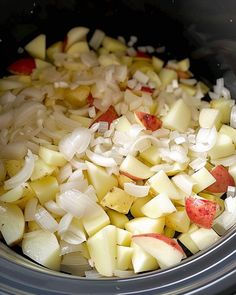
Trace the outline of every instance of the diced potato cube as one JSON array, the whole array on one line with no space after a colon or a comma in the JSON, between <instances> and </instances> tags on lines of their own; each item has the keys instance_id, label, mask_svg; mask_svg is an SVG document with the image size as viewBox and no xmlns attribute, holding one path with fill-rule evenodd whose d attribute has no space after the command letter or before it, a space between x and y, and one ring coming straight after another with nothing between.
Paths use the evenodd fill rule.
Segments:
<instances>
[{"instance_id":1,"label":"diced potato cube","mask_svg":"<svg viewBox=\"0 0 236 295\"><path fill-rule=\"evenodd\" d=\"M89 52L89 50L90 50L87 42L85 41L79 41L70 46L68 50L66 52L71 55L81 54L82 53Z\"/></svg>"},{"instance_id":2,"label":"diced potato cube","mask_svg":"<svg viewBox=\"0 0 236 295\"><path fill-rule=\"evenodd\" d=\"M177 80L178 79L178 75L177 75L176 71L175 71L171 69L166 68L162 68L159 73L159 77L161 81L161 84L163 89L168 85L174 80Z\"/></svg>"},{"instance_id":3,"label":"diced potato cube","mask_svg":"<svg viewBox=\"0 0 236 295\"><path fill-rule=\"evenodd\" d=\"M31 182L30 185L31 187L34 191L37 197L42 205L47 202L54 199L56 195L56 194L59 190L59 186L56 178L52 176L46 176L44 177Z\"/></svg>"},{"instance_id":4,"label":"diced potato cube","mask_svg":"<svg viewBox=\"0 0 236 295\"><path fill-rule=\"evenodd\" d=\"M177 207L177 211L173 213L166 216L166 226L176 231L180 232L185 233L189 230L190 222L189 218L186 212L184 207Z\"/></svg>"},{"instance_id":5,"label":"diced potato cube","mask_svg":"<svg viewBox=\"0 0 236 295\"><path fill-rule=\"evenodd\" d=\"M235 146L236 144L236 129L233 128L229 126L224 124L225 125L222 125L219 131L219 133L225 134L225 135L229 136L232 140Z\"/></svg>"},{"instance_id":6,"label":"diced potato cube","mask_svg":"<svg viewBox=\"0 0 236 295\"><path fill-rule=\"evenodd\" d=\"M191 233L195 231L199 229L198 228L194 223L192 226L191 224L189 231L187 233L183 233L178 236L178 240L193 254L197 253L200 250L190 236L190 232Z\"/></svg>"},{"instance_id":7,"label":"diced potato cube","mask_svg":"<svg viewBox=\"0 0 236 295\"><path fill-rule=\"evenodd\" d=\"M159 150L156 146L151 146L151 147L147 149L143 152L141 152L139 156L144 160L148 162L153 165L155 165L159 164L161 160Z\"/></svg>"},{"instance_id":8,"label":"diced potato cube","mask_svg":"<svg viewBox=\"0 0 236 295\"><path fill-rule=\"evenodd\" d=\"M175 230L172 230L174 229L167 227L169 226L165 226L164 231L164 235L170 238L174 238L175 234Z\"/></svg>"},{"instance_id":9,"label":"diced potato cube","mask_svg":"<svg viewBox=\"0 0 236 295\"><path fill-rule=\"evenodd\" d=\"M217 109L220 111L221 117L221 122L225 124L229 124L230 120L230 115L232 106L236 103L234 102L236 101L227 99L221 98L219 99L212 99L210 103L212 108Z\"/></svg>"},{"instance_id":10,"label":"diced potato cube","mask_svg":"<svg viewBox=\"0 0 236 295\"><path fill-rule=\"evenodd\" d=\"M212 159L216 159L226 157L231 155L235 153L235 147L233 143L231 138L229 136L222 133L218 133L216 144L214 146L208 153L211 158Z\"/></svg>"},{"instance_id":11,"label":"diced potato cube","mask_svg":"<svg viewBox=\"0 0 236 295\"><path fill-rule=\"evenodd\" d=\"M21 169L23 167L24 161L25 160L7 160L5 164L7 174L11 177L12 177L18 173Z\"/></svg>"},{"instance_id":12,"label":"diced potato cube","mask_svg":"<svg viewBox=\"0 0 236 295\"><path fill-rule=\"evenodd\" d=\"M196 184L193 186L193 190L196 194L197 193L203 190L215 182L216 180L211 174L205 167L202 168L198 170L198 171L191 175L191 177Z\"/></svg>"},{"instance_id":13,"label":"diced potato cube","mask_svg":"<svg viewBox=\"0 0 236 295\"><path fill-rule=\"evenodd\" d=\"M125 229L129 231L133 234L152 233L150 232L157 233L162 233L164 228L165 222L165 218L163 217L157 218L139 217L140 218L135 218L126 223L125 228Z\"/></svg>"},{"instance_id":14,"label":"diced potato cube","mask_svg":"<svg viewBox=\"0 0 236 295\"><path fill-rule=\"evenodd\" d=\"M127 216L126 215L116 211L109 209L105 212L108 214L108 215L110 219L112 225L114 225L119 228L124 229L125 225L129 220Z\"/></svg>"},{"instance_id":15,"label":"diced potato cube","mask_svg":"<svg viewBox=\"0 0 236 295\"><path fill-rule=\"evenodd\" d=\"M81 107L87 104L87 98L89 95L90 91L90 87L86 85L81 85L74 89L70 89L70 88L65 89L64 97L66 101L67 101L72 105L77 107Z\"/></svg>"},{"instance_id":16,"label":"diced potato cube","mask_svg":"<svg viewBox=\"0 0 236 295\"><path fill-rule=\"evenodd\" d=\"M134 183L134 180L133 180L127 176L123 175L124 174L119 174L117 177L118 182L120 187L123 189L124 189L124 184L127 183Z\"/></svg>"},{"instance_id":17,"label":"diced potato cube","mask_svg":"<svg viewBox=\"0 0 236 295\"><path fill-rule=\"evenodd\" d=\"M207 248L213 244L221 237L217 235L217 234L213 229L209 229L201 228L189 234L190 236L190 237L196 245L200 250L203 250Z\"/></svg>"},{"instance_id":18,"label":"diced potato cube","mask_svg":"<svg viewBox=\"0 0 236 295\"><path fill-rule=\"evenodd\" d=\"M166 193L170 199L180 199L179 193L178 192L174 185L166 174L163 170L161 170L153 176L147 181L151 188L155 193Z\"/></svg>"},{"instance_id":19,"label":"diced potato cube","mask_svg":"<svg viewBox=\"0 0 236 295\"><path fill-rule=\"evenodd\" d=\"M179 131L180 132L185 132L189 126L191 119L191 111L187 105L186 105L182 99L178 99L171 107L168 113L165 117L162 118L163 122L163 126L170 129Z\"/></svg>"},{"instance_id":20,"label":"diced potato cube","mask_svg":"<svg viewBox=\"0 0 236 295\"><path fill-rule=\"evenodd\" d=\"M129 211L132 204L134 200L134 197L129 195L123 190L119 188L115 187L111 190L111 191L107 193L103 199L101 201L101 205L109 208L124 214L127 214Z\"/></svg>"},{"instance_id":21,"label":"diced potato cube","mask_svg":"<svg viewBox=\"0 0 236 295\"><path fill-rule=\"evenodd\" d=\"M130 213L131 213L133 217L143 217L145 216L142 211L143 210L141 210L144 205L152 199L152 197L148 195L148 196L141 198L137 198L133 203L130 209Z\"/></svg>"},{"instance_id":22,"label":"diced potato cube","mask_svg":"<svg viewBox=\"0 0 236 295\"><path fill-rule=\"evenodd\" d=\"M126 45L119 41L119 40L106 36L103 40L102 44L105 49L106 49L110 52L125 51L126 49Z\"/></svg>"},{"instance_id":23,"label":"diced potato cube","mask_svg":"<svg viewBox=\"0 0 236 295\"><path fill-rule=\"evenodd\" d=\"M191 96L194 96L196 94L196 90L197 91L195 86L185 84L181 83L180 82L179 86L182 90Z\"/></svg>"},{"instance_id":24,"label":"diced potato cube","mask_svg":"<svg viewBox=\"0 0 236 295\"><path fill-rule=\"evenodd\" d=\"M62 153L55 151L51 149L45 148L47 147L40 146L39 151L39 155L42 159L45 162L49 165L55 166L59 166L60 167L65 165L67 161L66 160Z\"/></svg>"},{"instance_id":25,"label":"diced potato cube","mask_svg":"<svg viewBox=\"0 0 236 295\"><path fill-rule=\"evenodd\" d=\"M117 228L117 244L122 246L126 246L129 247L131 243L132 234L128 231L120 228Z\"/></svg>"},{"instance_id":26,"label":"diced potato cube","mask_svg":"<svg viewBox=\"0 0 236 295\"><path fill-rule=\"evenodd\" d=\"M152 63L154 70L158 73L160 72L163 67L164 63L165 62L157 57L153 56L152 59Z\"/></svg>"},{"instance_id":27,"label":"diced potato cube","mask_svg":"<svg viewBox=\"0 0 236 295\"><path fill-rule=\"evenodd\" d=\"M188 71L190 67L190 62L189 58L186 58L182 60L177 63L177 66L178 70L183 71Z\"/></svg>"},{"instance_id":28,"label":"diced potato cube","mask_svg":"<svg viewBox=\"0 0 236 295\"><path fill-rule=\"evenodd\" d=\"M202 108L199 115L199 124L201 128L211 128L214 126L217 128L215 129L219 129L220 125L221 117L220 112L218 109L208 108Z\"/></svg>"},{"instance_id":29,"label":"diced potato cube","mask_svg":"<svg viewBox=\"0 0 236 295\"><path fill-rule=\"evenodd\" d=\"M30 179L33 181L48 175L51 175L55 169L55 166L49 165L42 160L43 159L38 158L35 162L34 169Z\"/></svg>"}]
</instances>

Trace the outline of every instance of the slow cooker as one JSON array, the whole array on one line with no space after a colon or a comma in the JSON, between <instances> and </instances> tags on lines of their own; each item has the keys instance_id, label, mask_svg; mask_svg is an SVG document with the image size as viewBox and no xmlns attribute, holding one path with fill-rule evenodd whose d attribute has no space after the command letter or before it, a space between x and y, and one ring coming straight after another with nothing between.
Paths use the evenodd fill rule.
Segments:
<instances>
[{"instance_id":1,"label":"slow cooker","mask_svg":"<svg viewBox=\"0 0 236 295\"><path fill-rule=\"evenodd\" d=\"M230 89L232 97L236 97L236 3L232 0L223 1L217 0L213 1L195 0L190 1L178 0L124 0L117 1L109 0L98 1L60 0L24 0L20 1L12 0L0 0L0 73L4 75L6 66L16 57L18 48L40 33L46 33L51 43L60 39L71 27L81 25L94 29L98 28L115 37L120 35L126 37L137 35L139 45L165 46L166 50L162 57L180 59L190 56L193 72L210 86L216 78L223 77L226 85ZM176 266L171 268L140 274L131 278L121 279L88 279L51 271L36 264L23 257L2 243L0 245L0 294L40 294L44 295L87 294L230 294L236 294L236 228L232 228L216 243L206 250L186 259Z\"/></svg>"}]
</instances>

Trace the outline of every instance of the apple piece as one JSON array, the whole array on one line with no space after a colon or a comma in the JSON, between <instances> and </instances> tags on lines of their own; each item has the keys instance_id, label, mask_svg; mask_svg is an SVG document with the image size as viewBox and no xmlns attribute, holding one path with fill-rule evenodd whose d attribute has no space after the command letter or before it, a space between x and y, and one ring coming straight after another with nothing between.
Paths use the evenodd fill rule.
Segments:
<instances>
[{"instance_id":1,"label":"apple piece","mask_svg":"<svg viewBox=\"0 0 236 295\"><path fill-rule=\"evenodd\" d=\"M199 249L199 250L203 250L207 248L216 242L220 237L213 229L199 228L201 229L196 230L189 234L190 237Z\"/></svg>"},{"instance_id":2,"label":"apple piece","mask_svg":"<svg viewBox=\"0 0 236 295\"><path fill-rule=\"evenodd\" d=\"M9 65L8 70L10 73L15 74L19 74L30 75L32 72L36 67L35 59L33 58L22 58Z\"/></svg>"},{"instance_id":3,"label":"apple piece","mask_svg":"<svg viewBox=\"0 0 236 295\"><path fill-rule=\"evenodd\" d=\"M146 234L134 235L132 238L133 241L141 247L148 253L157 259L157 261L161 268L164 268L172 266L178 263L184 258L185 254L183 250L176 240L172 239L160 234L152 233L148 233L150 234Z\"/></svg>"},{"instance_id":4,"label":"apple piece","mask_svg":"<svg viewBox=\"0 0 236 295\"><path fill-rule=\"evenodd\" d=\"M59 185L56 178L53 176L46 176L31 182L30 185L42 205L47 202L54 199L56 195L59 190Z\"/></svg>"},{"instance_id":5,"label":"apple piece","mask_svg":"<svg viewBox=\"0 0 236 295\"><path fill-rule=\"evenodd\" d=\"M161 128L162 122L161 120L154 115L149 114L144 112L136 111L135 113L135 117L137 122L142 125L148 130L154 131Z\"/></svg>"},{"instance_id":6,"label":"apple piece","mask_svg":"<svg viewBox=\"0 0 236 295\"><path fill-rule=\"evenodd\" d=\"M22 211L17 205L8 203L0 202L0 230L3 237L7 244L7 245L12 246L20 242L23 236L25 228L25 223L24 216Z\"/></svg>"},{"instance_id":7,"label":"apple piece","mask_svg":"<svg viewBox=\"0 0 236 295\"><path fill-rule=\"evenodd\" d=\"M24 47L27 52L33 57L38 58L44 60L46 55L46 35L42 34L40 34L32 40Z\"/></svg>"},{"instance_id":8,"label":"apple piece","mask_svg":"<svg viewBox=\"0 0 236 295\"><path fill-rule=\"evenodd\" d=\"M159 77L161 81L162 89L165 89L166 86L170 84L174 80L178 80L178 76L176 72L176 71L173 70L168 68L162 68L159 73Z\"/></svg>"},{"instance_id":9,"label":"apple piece","mask_svg":"<svg viewBox=\"0 0 236 295\"><path fill-rule=\"evenodd\" d=\"M60 269L61 256L60 255L60 247L56 237L54 234L47 231L38 230L33 232L26 234L22 242L22 250L25 255L29 257L33 260L42 265L50 269L59 271Z\"/></svg>"},{"instance_id":10,"label":"apple piece","mask_svg":"<svg viewBox=\"0 0 236 295\"><path fill-rule=\"evenodd\" d=\"M126 246L129 247L131 243L132 234L128 231L120 228L117 228L117 244L122 246Z\"/></svg>"},{"instance_id":11,"label":"apple piece","mask_svg":"<svg viewBox=\"0 0 236 295\"><path fill-rule=\"evenodd\" d=\"M191 233L199 229L197 225L193 224L190 227L188 232L187 233L183 233L178 236L178 240L193 254L195 254L200 250L192 239L191 240L190 233Z\"/></svg>"},{"instance_id":12,"label":"apple piece","mask_svg":"<svg viewBox=\"0 0 236 295\"><path fill-rule=\"evenodd\" d=\"M182 198L179 193L177 189L163 170L160 170L159 172L154 175L147 181L151 188L156 194L161 193L166 193L170 199L178 199Z\"/></svg>"},{"instance_id":13,"label":"apple piece","mask_svg":"<svg viewBox=\"0 0 236 295\"><path fill-rule=\"evenodd\" d=\"M220 129L219 132L220 133L224 134L230 137L232 140L235 146L236 144L236 129L233 128L227 125L223 124Z\"/></svg>"},{"instance_id":14,"label":"apple piece","mask_svg":"<svg viewBox=\"0 0 236 295\"><path fill-rule=\"evenodd\" d=\"M159 268L159 266L156 259L148 253L142 249L139 245L132 241L131 246L133 249L132 262L133 268L135 273L139 273L141 272L155 270Z\"/></svg>"},{"instance_id":15,"label":"apple piece","mask_svg":"<svg viewBox=\"0 0 236 295\"><path fill-rule=\"evenodd\" d=\"M193 186L193 190L196 194L197 193L203 190L213 184L216 180L208 170L204 167L200 169L193 174L192 173L191 177L196 184Z\"/></svg>"},{"instance_id":16,"label":"apple piece","mask_svg":"<svg viewBox=\"0 0 236 295\"><path fill-rule=\"evenodd\" d=\"M113 187L110 192L108 192L100 202L102 206L107 207L121 213L126 214L128 213L133 202L135 198L134 197L129 195L123 190L119 188L115 187Z\"/></svg>"},{"instance_id":17,"label":"apple piece","mask_svg":"<svg viewBox=\"0 0 236 295\"><path fill-rule=\"evenodd\" d=\"M171 214L167 215L165 219L166 225L169 228L175 231L179 232L184 233L188 232L190 224L190 220L188 216L184 207L176 207L177 211Z\"/></svg>"},{"instance_id":18,"label":"apple piece","mask_svg":"<svg viewBox=\"0 0 236 295\"><path fill-rule=\"evenodd\" d=\"M113 175L109 175L104 168L98 166L88 161L86 161L88 177L89 182L94 186L97 196L99 201L101 201L106 194L114 187L118 187L118 182L116 177Z\"/></svg>"},{"instance_id":19,"label":"apple piece","mask_svg":"<svg viewBox=\"0 0 236 295\"><path fill-rule=\"evenodd\" d=\"M116 234L116 227L112 225L108 225L102 229L95 234L87 240L87 244L90 256L95 265L96 270L102 275L109 277L113 276L113 273L116 268L117 245Z\"/></svg>"},{"instance_id":20,"label":"apple piece","mask_svg":"<svg viewBox=\"0 0 236 295\"><path fill-rule=\"evenodd\" d=\"M39 155L46 164L54 166L58 166L60 167L64 166L67 162L65 158L62 153L53 150L42 146L40 146L39 151Z\"/></svg>"},{"instance_id":21,"label":"apple piece","mask_svg":"<svg viewBox=\"0 0 236 295\"><path fill-rule=\"evenodd\" d=\"M230 123L230 119L231 109L232 107L235 103L235 101L233 100L221 98L217 99L215 99L211 100L210 104L212 108L217 109L220 111L221 117L221 122L224 124L228 124Z\"/></svg>"},{"instance_id":22,"label":"apple piece","mask_svg":"<svg viewBox=\"0 0 236 295\"><path fill-rule=\"evenodd\" d=\"M187 197L189 198L186 198L186 211L191 221L199 226L204 228L208 228L208 229L212 227L213 221L215 217L217 208L217 204L214 202L204 199L199 199L191 197Z\"/></svg>"},{"instance_id":23,"label":"apple piece","mask_svg":"<svg viewBox=\"0 0 236 295\"><path fill-rule=\"evenodd\" d=\"M105 36L102 43L103 47L109 51L109 52L113 52L126 51L126 49L127 49L125 44L124 44L118 40L107 36Z\"/></svg>"},{"instance_id":24,"label":"apple piece","mask_svg":"<svg viewBox=\"0 0 236 295\"><path fill-rule=\"evenodd\" d=\"M133 203L130 209L130 213L131 213L133 217L143 217L145 216L142 211L142 207L148 202L152 199L152 197L148 195L148 196L141 198L137 198Z\"/></svg>"},{"instance_id":25,"label":"apple piece","mask_svg":"<svg viewBox=\"0 0 236 295\"><path fill-rule=\"evenodd\" d=\"M222 133L218 133L216 142L212 149L209 151L208 152L209 157L210 155L211 160L216 159L223 158L231 155L235 153L235 147L232 141L232 138L227 135Z\"/></svg>"},{"instance_id":26,"label":"apple piece","mask_svg":"<svg viewBox=\"0 0 236 295\"><path fill-rule=\"evenodd\" d=\"M91 236L93 235L104 227L110 224L109 216L106 213L101 207L99 211L98 208L96 214L90 215L88 214L82 218L82 223L88 235Z\"/></svg>"},{"instance_id":27,"label":"apple piece","mask_svg":"<svg viewBox=\"0 0 236 295\"><path fill-rule=\"evenodd\" d=\"M206 190L212 193L225 193L227 190L229 185L230 186L235 186L235 183L233 178L225 167L221 165L218 165L210 172L212 175L216 180L213 184L207 187Z\"/></svg>"},{"instance_id":28,"label":"apple piece","mask_svg":"<svg viewBox=\"0 0 236 295\"><path fill-rule=\"evenodd\" d=\"M168 197L167 194L162 193L158 195L145 204L141 209L141 210L145 216L152 218L156 218L160 217L165 216L176 211L176 208Z\"/></svg>"},{"instance_id":29,"label":"apple piece","mask_svg":"<svg viewBox=\"0 0 236 295\"><path fill-rule=\"evenodd\" d=\"M123 161L120 166L120 169L121 173L135 180L146 179L150 178L154 173L155 172L152 172L148 166L144 164L140 161L134 157L130 155L128 155Z\"/></svg>"},{"instance_id":30,"label":"apple piece","mask_svg":"<svg viewBox=\"0 0 236 295\"><path fill-rule=\"evenodd\" d=\"M120 270L127 270L132 262L132 260L131 262L133 252L133 248L124 246L117 245L117 268Z\"/></svg>"},{"instance_id":31,"label":"apple piece","mask_svg":"<svg viewBox=\"0 0 236 295\"><path fill-rule=\"evenodd\" d=\"M111 106L106 110L108 111L106 111L95 119L92 124L96 123L97 122L107 122L110 128L110 124L115 120L118 118L118 114L116 112L114 107L112 106Z\"/></svg>"},{"instance_id":32,"label":"apple piece","mask_svg":"<svg viewBox=\"0 0 236 295\"><path fill-rule=\"evenodd\" d=\"M115 126L116 130L122 132L126 132L130 130L131 126L130 122L129 121L126 116L122 115L124 116L121 116L121 117L117 119Z\"/></svg>"},{"instance_id":33,"label":"apple piece","mask_svg":"<svg viewBox=\"0 0 236 295\"><path fill-rule=\"evenodd\" d=\"M68 32L63 45L64 49L64 51L67 51L70 46L79 41L81 41L85 40L87 35L89 31L89 29L88 28L79 26L80 27L75 27L68 31Z\"/></svg>"},{"instance_id":34,"label":"apple piece","mask_svg":"<svg viewBox=\"0 0 236 295\"><path fill-rule=\"evenodd\" d=\"M165 225L165 218L163 217L157 218L139 217L137 218L135 218L126 223L125 228L127 230L133 234L141 234L150 232L157 233L162 233Z\"/></svg>"},{"instance_id":35,"label":"apple piece","mask_svg":"<svg viewBox=\"0 0 236 295\"><path fill-rule=\"evenodd\" d=\"M144 151L139 154L139 157L153 165L156 165L160 163L161 161L160 154L159 150L157 146L152 146L150 147Z\"/></svg>"},{"instance_id":36,"label":"apple piece","mask_svg":"<svg viewBox=\"0 0 236 295\"><path fill-rule=\"evenodd\" d=\"M54 55L57 53L61 53L63 50L63 42L61 41L59 41L53 44L49 47L48 47L46 51L46 55L50 61L54 61Z\"/></svg>"},{"instance_id":37,"label":"apple piece","mask_svg":"<svg viewBox=\"0 0 236 295\"><path fill-rule=\"evenodd\" d=\"M71 55L74 55L75 56L79 54L79 55L86 52L90 52L88 51L90 50L87 42L85 41L79 41L75 43L68 48L66 52Z\"/></svg>"},{"instance_id":38,"label":"apple piece","mask_svg":"<svg viewBox=\"0 0 236 295\"><path fill-rule=\"evenodd\" d=\"M72 106L81 107L87 104L87 99L90 93L90 87L86 85L80 85L74 89L66 88L64 92L64 99L69 102Z\"/></svg>"},{"instance_id":39,"label":"apple piece","mask_svg":"<svg viewBox=\"0 0 236 295\"><path fill-rule=\"evenodd\" d=\"M199 124L201 128L212 128L215 126L217 130L219 129L221 121L221 117L220 112L218 109L208 108L202 108L199 115Z\"/></svg>"},{"instance_id":40,"label":"apple piece","mask_svg":"<svg viewBox=\"0 0 236 295\"><path fill-rule=\"evenodd\" d=\"M125 225L129 220L127 216L126 215L116 211L110 209L109 208L106 212L110 219L111 224L116 226L117 228L124 229Z\"/></svg>"},{"instance_id":41,"label":"apple piece","mask_svg":"<svg viewBox=\"0 0 236 295\"><path fill-rule=\"evenodd\" d=\"M49 175L51 175L56 168L55 166L49 165L42 160L42 159L39 158L35 160L34 169L30 179L33 181Z\"/></svg>"},{"instance_id":42,"label":"apple piece","mask_svg":"<svg viewBox=\"0 0 236 295\"><path fill-rule=\"evenodd\" d=\"M152 63L154 70L158 73L160 72L163 67L164 63L164 61L155 56L153 56L152 59Z\"/></svg>"},{"instance_id":43,"label":"apple piece","mask_svg":"<svg viewBox=\"0 0 236 295\"><path fill-rule=\"evenodd\" d=\"M163 126L172 130L176 130L180 132L185 132L189 126L191 119L191 111L187 105L186 105L182 99L179 99L175 102L174 102L166 116L162 118Z\"/></svg>"}]
</instances>

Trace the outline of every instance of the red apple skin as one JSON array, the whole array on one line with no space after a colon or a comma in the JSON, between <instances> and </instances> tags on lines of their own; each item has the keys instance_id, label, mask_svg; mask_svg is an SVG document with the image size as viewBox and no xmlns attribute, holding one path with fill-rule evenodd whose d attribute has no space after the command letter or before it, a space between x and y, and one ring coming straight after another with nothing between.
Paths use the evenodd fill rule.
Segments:
<instances>
[{"instance_id":1,"label":"red apple skin","mask_svg":"<svg viewBox=\"0 0 236 295\"><path fill-rule=\"evenodd\" d=\"M217 209L218 204L209 200L193 198L194 197L187 197L185 201L185 206L187 214L191 221L197 225L204 228L209 229L212 227L213 222Z\"/></svg>"},{"instance_id":2,"label":"red apple skin","mask_svg":"<svg viewBox=\"0 0 236 295\"><path fill-rule=\"evenodd\" d=\"M13 74L17 74L30 75L35 68L36 68L36 64L34 58L23 58L14 62L8 66L8 71Z\"/></svg>"},{"instance_id":3,"label":"red apple skin","mask_svg":"<svg viewBox=\"0 0 236 295\"><path fill-rule=\"evenodd\" d=\"M165 236L165 235L154 233L148 233L146 234L133 235L132 238L136 239L134 238L144 237L158 239L166 243L182 253L183 254L185 255L185 253L182 248L178 243L176 240L170 238Z\"/></svg>"},{"instance_id":4,"label":"red apple skin","mask_svg":"<svg viewBox=\"0 0 236 295\"><path fill-rule=\"evenodd\" d=\"M146 92L152 94L154 90L147 86L142 86L141 89L141 91Z\"/></svg>"},{"instance_id":5,"label":"red apple skin","mask_svg":"<svg viewBox=\"0 0 236 295\"><path fill-rule=\"evenodd\" d=\"M124 175L128 177L133 180L143 180L143 178L140 178L132 175L126 172L120 171L120 174Z\"/></svg>"},{"instance_id":6,"label":"red apple skin","mask_svg":"<svg viewBox=\"0 0 236 295\"><path fill-rule=\"evenodd\" d=\"M107 110L96 119L94 121L91 125L92 125L97 122L107 122L110 128L110 125L113 121L119 117L115 110L116 109L112 106L110 106Z\"/></svg>"},{"instance_id":7,"label":"red apple skin","mask_svg":"<svg viewBox=\"0 0 236 295\"><path fill-rule=\"evenodd\" d=\"M149 130L154 131L161 128L162 124L162 121L154 115L153 115L143 112L136 111L135 114L137 118L146 129Z\"/></svg>"},{"instance_id":8,"label":"red apple skin","mask_svg":"<svg viewBox=\"0 0 236 295\"><path fill-rule=\"evenodd\" d=\"M216 180L217 181L205 189L207 191L213 193L225 193L227 190L228 186L235 186L235 183L233 178L229 173L227 169L223 166L222 165L218 165L210 172L212 175Z\"/></svg>"}]
</instances>

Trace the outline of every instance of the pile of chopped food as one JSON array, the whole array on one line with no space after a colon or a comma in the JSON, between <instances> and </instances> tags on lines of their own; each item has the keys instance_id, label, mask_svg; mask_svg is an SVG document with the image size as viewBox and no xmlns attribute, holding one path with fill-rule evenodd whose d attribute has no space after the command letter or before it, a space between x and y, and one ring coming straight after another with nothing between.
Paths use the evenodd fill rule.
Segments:
<instances>
[{"instance_id":1,"label":"pile of chopped food","mask_svg":"<svg viewBox=\"0 0 236 295\"><path fill-rule=\"evenodd\" d=\"M156 56L159 49L150 46L134 47L138 39L133 35L127 45L123 38L113 39L100 30L96 30L87 42L89 28L75 27L68 32L65 39L46 48L46 35L40 34L23 48L31 56L21 58L8 67L10 75L0 79L0 226L2 237L8 246L19 245L25 255L47 268L90 278L131 276L138 273L173 266L188 256L206 248L213 244L236 223L236 204L235 191L236 169L236 107L221 77L211 91L203 82L196 80L190 70L189 59L164 61Z\"/></svg>"}]
</instances>

